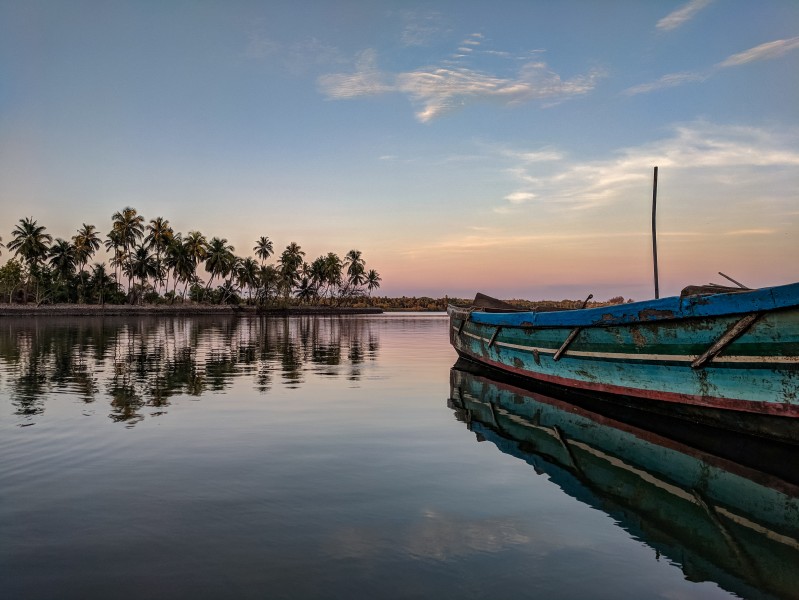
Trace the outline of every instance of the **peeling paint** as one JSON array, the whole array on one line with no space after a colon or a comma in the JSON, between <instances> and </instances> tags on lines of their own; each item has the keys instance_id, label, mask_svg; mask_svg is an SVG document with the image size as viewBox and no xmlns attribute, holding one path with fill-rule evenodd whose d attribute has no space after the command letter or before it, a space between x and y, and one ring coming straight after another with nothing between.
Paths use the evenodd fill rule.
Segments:
<instances>
[{"instance_id":1,"label":"peeling paint","mask_svg":"<svg viewBox=\"0 0 799 600\"><path fill-rule=\"evenodd\" d=\"M638 314L639 319L643 321L651 320L666 319L672 319L676 317L673 311L669 310L649 309L644 309L646 310L641 310Z\"/></svg>"},{"instance_id":2,"label":"peeling paint","mask_svg":"<svg viewBox=\"0 0 799 600\"><path fill-rule=\"evenodd\" d=\"M642 349L647 346L647 341L645 337L639 328L635 327L630 329L630 333L636 348Z\"/></svg>"}]
</instances>

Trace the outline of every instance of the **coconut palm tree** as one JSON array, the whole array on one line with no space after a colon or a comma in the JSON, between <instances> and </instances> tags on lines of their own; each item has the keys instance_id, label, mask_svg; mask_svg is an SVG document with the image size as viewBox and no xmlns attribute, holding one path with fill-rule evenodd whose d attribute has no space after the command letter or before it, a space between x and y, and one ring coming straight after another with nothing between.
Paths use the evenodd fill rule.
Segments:
<instances>
[{"instance_id":1,"label":"coconut palm tree","mask_svg":"<svg viewBox=\"0 0 799 600\"><path fill-rule=\"evenodd\" d=\"M325 256L319 256L311 264L309 268L309 276L319 290L326 283ZM322 291L321 295L324 296L326 290Z\"/></svg>"},{"instance_id":2,"label":"coconut palm tree","mask_svg":"<svg viewBox=\"0 0 799 600\"><path fill-rule=\"evenodd\" d=\"M121 211L117 212L112 215L113 229L119 232L122 243L125 249L132 248L135 243L142 238L144 231L144 217L138 214L136 209L131 207L126 207Z\"/></svg>"},{"instance_id":3,"label":"coconut palm tree","mask_svg":"<svg viewBox=\"0 0 799 600\"><path fill-rule=\"evenodd\" d=\"M101 241L97 233L95 225L88 225L83 222L82 226L72 238L75 251L76 264L80 266L81 273L84 267L101 245Z\"/></svg>"},{"instance_id":4,"label":"coconut palm tree","mask_svg":"<svg viewBox=\"0 0 799 600\"><path fill-rule=\"evenodd\" d=\"M297 280L299 267L302 265L305 253L297 243L291 242L282 253L279 262L280 270L283 280L285 297L288 297Z\"/></svg>"},{"instance_id":5,"label":"coconut palm tree","mask_svg":"<svg viewBox=\"0 0 799 600\"><path fill-rule=\"evenodd\" d=\"M104 245L106 251L113 251L113 255L111 259L111 264L115 269L115 279L119 282L119 270L123 262L123 248L121 234L116 229L112 229L107 235Z\"/></svg>"},{"instance_id":6,"label":"coconut palm tree","mask_svg":"<svg viewBox=\"0 0 799 600\"><path fill-rule=\"evenodd\" d=\"M257 285L259 267L256 261L252 258L248 257L240 262L236 271L236 275L238 283L242 290L246 287L249 291L249 298L252 299L252 291Z\"/></svg>"},{"instance_id":7,"label":"coconut palm tree","mask_svg":"<svg viewBox=\"0 0 799 600\"><path fill-rule=\"evenodd\" d=\"M118 234L123 250L125 263L129 261L131 252L137 242L143 237L145 218L138 214L135 208L129 207L125 207L122 211L114 213L112 216L113 228ZM128 275L128 290L130 290L132 278L134 278L129 274L133 271L129 265L123 268Z\"/></svg>"},{"instance_id":8,"label":"coconut palm tree","mask_svg":"<svg viewBox=\"0 0 799 600\"><path fill-rule=\"evenodd\" d=\"M61 282L65 283L74 273L77 260L75 247L69 242L58 237L48 251L49 262L50 266L55 272Z\"/></svg>"},{"instance_id":9,"label":"coconut palm tree","mask_svg":"<svg viewBox=\"0 0 799 600\"><path fill-rule=\"evenodd\" d=\"M302 302L310 302L317 294L317 288L309 277L303 276L300 281L296 291L295 296Z\"/></svg>"},{"instance_id":10,"label":"coconut palm tree","mask_svg":"<svg viewBox=\"0 0 799 600\"><path fill-rule=\"evenodd\" d=\"M366 284L370 297L373 290L379 288L382 280L378 272L374 269L370 269L366 274Z\"/></svg>"},{"instance_id":11,"label":"coconut palm tree","mask_svg":"<svg viewBox=\"0 0 799 600\"><path fill-rule=\"evenodd\" d=\"M146 245L141 244L133 248L128 261L126 261L125 270L125 274L129 276L129 281L135 278L139 279L143 291L149 278L157 279L160 275L155 258Z\"/></svg>"},{"instance_id":12,"label":"coconut palm tree","mask_svg":"<svg viewBox=\"0 0 799 600\"><path fill-rule=\"evenodd\" d=\"M162 265L161 256L174 236L173 228L169 225L169 221L161 217L150 220L146 228L147 234L145 238L145 242L150 248L154 248L156 253L155 259L157 268L160 274L162 271ZM158 279L159 289L163 284L163 276L159 275Z\"/></svg>"},{"instance_id":13,"label":"coconut palm tree","mask_svg":"<svg viewBox=\"0 0 799 600\"><path fill-rule=\"evenodd\" d=\"M14 251L15 256L21 256L24 261L28 264L29 269L43 262L47 254L49 246L52 242L52 235L45 233L46 227L38 225L37 221L30 218L22 218L12 232L12 239L7 245L8 249Z\"/></svg>"},{"instance_id":14,"label":"coconut palm tree","mask_svg":"<svg viewBox=\"0 0 799 600\"><path fill-rule=\"evenodd\" d=\"M273 243L267 236L261 236L257 241L253 249L256 254L261 260L261 266L274 252L273 247Z\"/></svg>"},{"instance_id":15,"label":"coconut palm tree","mask_svg":"<svg viewBox=\"0 0 799 600\"><path fill-rule=\"evenodd\" d=\"M205 262L205 270L211 274L205 290L208 290L215 276L219 276L223 277L230 273L235 263L235 256L233 255L234 247L227 243L227 239L215 237L208 243L207 256Z\"/></svg>"},{"instance_id":16,"label":"coconut palm tree","mask_svg":"<svg viewBox=\"0 0 799 600\"><path fill-rule=\"evenodd\" d=\"M257 300L262 303L268 301L272 292L276 295L279 291L280 284L283 279L278 269L272 265L267 266L261 266L258 272L258 283Z\"/></svg>"},{"instance_id":17,"label":"coconut palm tree","mask_svg":"<svg viewBox=\"0 0 799 600\"><path fill-rule=\"evenodd\" d=\"M168 271L172 270L173 286L172 293L175 294L177 286L179 280L187 282L194 275L195 269L195 265L187 246L185 246L181 234L179 233L173 235L165 250L164 265L167 270L167 281L168 279Z\"/></svg>"},{"instance_id":18,"label":"coconut palm tree","mask_svg":"<svg viewBox=\"0 0 799 600\"><path fill-rule=\"evenodd\" d=\"M344 263L347 269L348 282L355 287L362 285L365 281L364 271L365 269L365 263L361 251L353 249L348 252L345 256Z\"/></svg>"},{"instance_id":19,"label":"coconut palm tree","mask_svg":"<svg viewBox=\"0 0 799 600\"><path fill-rule=\"evenodd\" d=\"M97 234L95 226L83 223L82 226L72 238L73 243L75 250L75 256L76 262L79 267L80 277L80 301L83 301L83 291L85 287L84 268L87 263L100 246L101 242Z\"/></svg>"},{"instance_id":20,"label":"coconut palm tree","mask_svg":"<svg viewBox=\"0 0 799 600\"><path fill-rule=\"evenodd\" d=\"M90 281L90 286L92 291L99 296L100 303L104 306L106 297L118 287L114 279L107 274L104 263L100 263L93 266Z\"/></svg>"},{"instance_id":21,"label":"coconut palm tree","mask_svg":"<svg viewBox=\"0 0 799 600\"><path fill-rule=\"evenodd\" d=\"M340 290L342 282L342 272L343 264L340 258L337 254L330 252L323 258L323 279L327 286L331 299L336 291Z\"/></svg>"},{"instance_id":22,"label":"coconut palm tree","mask_svg":"<svg viewBox=\"0 0 799 600\"><path fill-rule=\"evenodd\" d=\"M192 259L196 267L206 259L208 252L208 243L205 236L198 231L190 231L183 243Z\"/></svg>"}]
</instances>

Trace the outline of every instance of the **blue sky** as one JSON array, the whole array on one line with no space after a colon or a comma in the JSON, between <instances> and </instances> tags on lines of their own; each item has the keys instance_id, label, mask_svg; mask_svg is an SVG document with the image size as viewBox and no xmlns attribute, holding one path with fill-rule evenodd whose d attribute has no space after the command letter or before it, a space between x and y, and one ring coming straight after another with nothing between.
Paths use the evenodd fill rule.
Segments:
<instances>
[{"instance_id":1,"label":"blue sky","mask_svg":"<svg viewBox=\"0 0 799 600\"><path fill-rule=\"evenodd\" d=\"M250 255L256 237L267 234L280 249L295 240L311 257L358 248L383 277L384 294L469 296L477 289L503 297L551 298L622 295L642 299L652 296L650 213L652 166L659 165L659 244L662 292L677 293L684 284L717 281L720 270L753 287L798 281L799 214L799 2L716 0L669 1L249 2L0 2L0 236L6 241L19 218L31 215L55 236L70 237L83 222L109 230L111 213L132 205L148 219L163 215L178 230L228 238L240 255Z\"/></svg>"}]
</instances>

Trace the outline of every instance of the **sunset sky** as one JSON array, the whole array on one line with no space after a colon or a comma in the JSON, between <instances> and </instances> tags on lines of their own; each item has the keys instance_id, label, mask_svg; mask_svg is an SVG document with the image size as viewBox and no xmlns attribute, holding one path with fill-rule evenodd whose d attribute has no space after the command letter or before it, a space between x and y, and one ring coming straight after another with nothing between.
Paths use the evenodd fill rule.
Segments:
<instances>
[{"instance_id":1,"label":"sunset sky","mask_svg":"<svg viewBox=\"0 0 799 600\"><path fill-rule=\"evenodd\" d=\"M504 298L653 297L650 223L653 167L659 166L658 212L661 295L674 294L689 283L723 282L719 270L752 287L799 281L799 2L791 0L467 1L72 1L0 0L0 235L5 243L20 217L35 217L54 236L69 238L85 222L108 232L112 213L131 205L148 219L163 215L176 230L228 238L240 256L248 256L258 236L269 235L278 250L295 240L308 258L357 248L384 279L380 294L468 297L478 290Z\"/></svg>"}]
</instances>

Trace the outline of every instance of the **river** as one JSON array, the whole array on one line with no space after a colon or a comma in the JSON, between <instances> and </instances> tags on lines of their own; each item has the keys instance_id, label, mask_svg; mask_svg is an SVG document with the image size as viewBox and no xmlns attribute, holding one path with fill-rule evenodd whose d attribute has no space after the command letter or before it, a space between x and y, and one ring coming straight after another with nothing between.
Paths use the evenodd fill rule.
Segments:
<instances>
[{"instance_id":1,"label":"river","mask_svg":"<svg viewBox=\"0 0 799 600\"><path fill-rule=\"evenodd\" d=\"M799 561L799 496L796 482L708 453L633 425L454 366L457 358L448 342L446 317L434 314L388 314L351 317L164 317L6 318L0 321L0 585L5 598L611 598L667 598L788 597L799 588L795 568Z\"/></svg>"}]
</instances>

